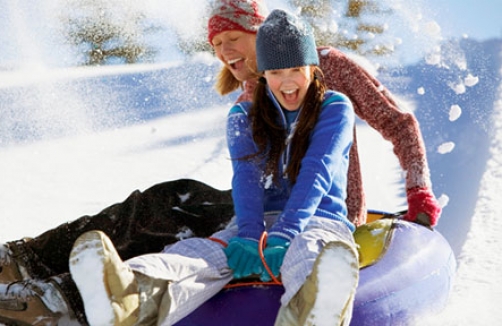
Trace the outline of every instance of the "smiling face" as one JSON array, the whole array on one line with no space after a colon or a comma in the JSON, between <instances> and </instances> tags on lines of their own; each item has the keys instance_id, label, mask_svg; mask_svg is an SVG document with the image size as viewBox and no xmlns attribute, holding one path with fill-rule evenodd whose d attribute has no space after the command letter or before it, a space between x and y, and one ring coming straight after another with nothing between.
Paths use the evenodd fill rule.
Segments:
<instances>
[{"instance_id":1,"label":"smiling face","mask_svg":"<svg viewBox=\"0 0 502 326\"><path fill-rule=\"evenodd\" d=\"M255 49L256 35L251 33L242 32L242 31L233 30L231 31L225 31L218 34L212 39L212 44L217 57L227 66L236 79L242 82L255 77L256 65L256 53Z\"/></svg>"},{"instance_id":2,"label":"smiling face","mask_svg":"<svg viewBox=\"0 0 502 326\"><path fill-rule=\"evenodd\" d=\"M275 70L267 70L264 72L264 76L270 89L283 108L290 111L294 111L299 109L306 95L309 86L312 80L311 66L305 66L303 67L299 67Z\"/></svg>"}]
</instances>

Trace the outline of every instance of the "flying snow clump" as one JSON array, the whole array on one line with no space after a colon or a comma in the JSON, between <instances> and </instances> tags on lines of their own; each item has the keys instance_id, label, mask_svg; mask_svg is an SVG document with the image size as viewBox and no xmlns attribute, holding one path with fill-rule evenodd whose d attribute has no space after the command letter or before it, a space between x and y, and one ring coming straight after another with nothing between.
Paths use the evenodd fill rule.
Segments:
<instances>
[{"instance_id":1,"label":"flying snow clump","mask_svg":"<svg viewBox=\"0 0 502 326\"><path fill-rule=\"evenodd\" d=\"M454 142L445 142L438 147L437 152L440 154L445 154L449 153L454 150L455 144Z\"/></svg>"},{"instance_id":2,"label":"flying snow clump","mask_svg":"<svg viewBox=\"0 0 502 326\"><path fill-rule=\"evenodd\" d=\"M455 121L461 116L462 112L462 110L460 106L458 105L452 105L449 112L449 120L453 122L454 121Z\"/></svg>"}]
</instances>

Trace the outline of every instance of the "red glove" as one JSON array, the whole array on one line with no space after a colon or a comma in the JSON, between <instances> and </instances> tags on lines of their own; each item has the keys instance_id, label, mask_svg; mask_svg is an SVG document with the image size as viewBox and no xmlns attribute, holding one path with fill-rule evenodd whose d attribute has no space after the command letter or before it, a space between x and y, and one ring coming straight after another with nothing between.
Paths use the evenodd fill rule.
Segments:
<instances>
[{"instance_id":1,"label":"red glove","mask_svg":"<svg viewBox=\"0 0 502 326\"><path fill-rule=\"evenodd\" d=\"M408 212L403 217L403 219L409 221L432 227L436 225L441 214L441 208L434 195L430 189L425 187L423 188L416 187L407 190Z\"/></svg>"}]
</instances>

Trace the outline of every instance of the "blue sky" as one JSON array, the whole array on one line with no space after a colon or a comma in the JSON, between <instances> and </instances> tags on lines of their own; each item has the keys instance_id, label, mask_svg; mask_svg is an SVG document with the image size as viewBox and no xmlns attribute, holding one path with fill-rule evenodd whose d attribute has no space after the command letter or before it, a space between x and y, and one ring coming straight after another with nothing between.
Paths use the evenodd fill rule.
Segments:
<instances>
[{"instance_id":1,"label":"blue sky","mask_svg":"<svg viewBox=\"0 0 502 326\"><path fill-rule=\"evenodd\" d=\"M502 0L422 0L425 5L430 11L438 10L434 18L442 26L443 35L447 37L467 35L471 38L479 40L485 40L491 38L502 38Z\"/></svg>"}]
</instances>

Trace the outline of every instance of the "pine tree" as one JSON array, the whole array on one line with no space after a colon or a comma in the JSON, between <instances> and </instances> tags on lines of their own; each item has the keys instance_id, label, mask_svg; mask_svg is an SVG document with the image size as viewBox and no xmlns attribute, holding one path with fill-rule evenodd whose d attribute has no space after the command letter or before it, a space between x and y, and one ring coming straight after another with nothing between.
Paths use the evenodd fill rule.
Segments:
<instances>
[{"instance_id":1,"label":"pine tree","mask_svg":"<svg viewBox=\"0 0 502 326\"><path fill-rule=\"evenodd\" d=\"M393 52L395 44L385 40L386 24L382 22L387 16L392 14L392 10L387 8L383 8L382 2L377 0L290 0L291 5L298 10L298 14L306 19L313 27L318 45L328 45L343 49L349 50L363 56L376 56L389 55Z\"/></svg>"},{"instance_id":2,"label":"pine tree","mask_svg":"<svg viewBox=\"0 0 502 326\"><path fill-rule=\"evenodd\" d=\"M110 1L94 0L71 0L67 8L71 9L64 14L63 19L65 28L64 33L69 43L75 45L84 58L82 62L86 65L96 65L107 64L112 62L127 63L145 62L153 57L155 50L147 45L143 40L144 35L149 32L152 26L145 26L145 15L136 10L131 10L125 6Z\"/></svg>"},{"instance_id":3,"label":"pine tree","mask_svg":"<svg viewBox=\"0 0 502 326\"><path fill-rule=\"evenodd\" d=\"M194 38L193 34L187 37L177 33L177 46L180 51L185 54L190 55L201 52L213 52L212 47L208 41L207 36L207 23L209 19L209 14L211 10L211 7L209 3L205 3L205 9L201 11L207 13L198 21L199 27L196 29L202 32L198 33Z\"/></svg>"}]
</instances>

